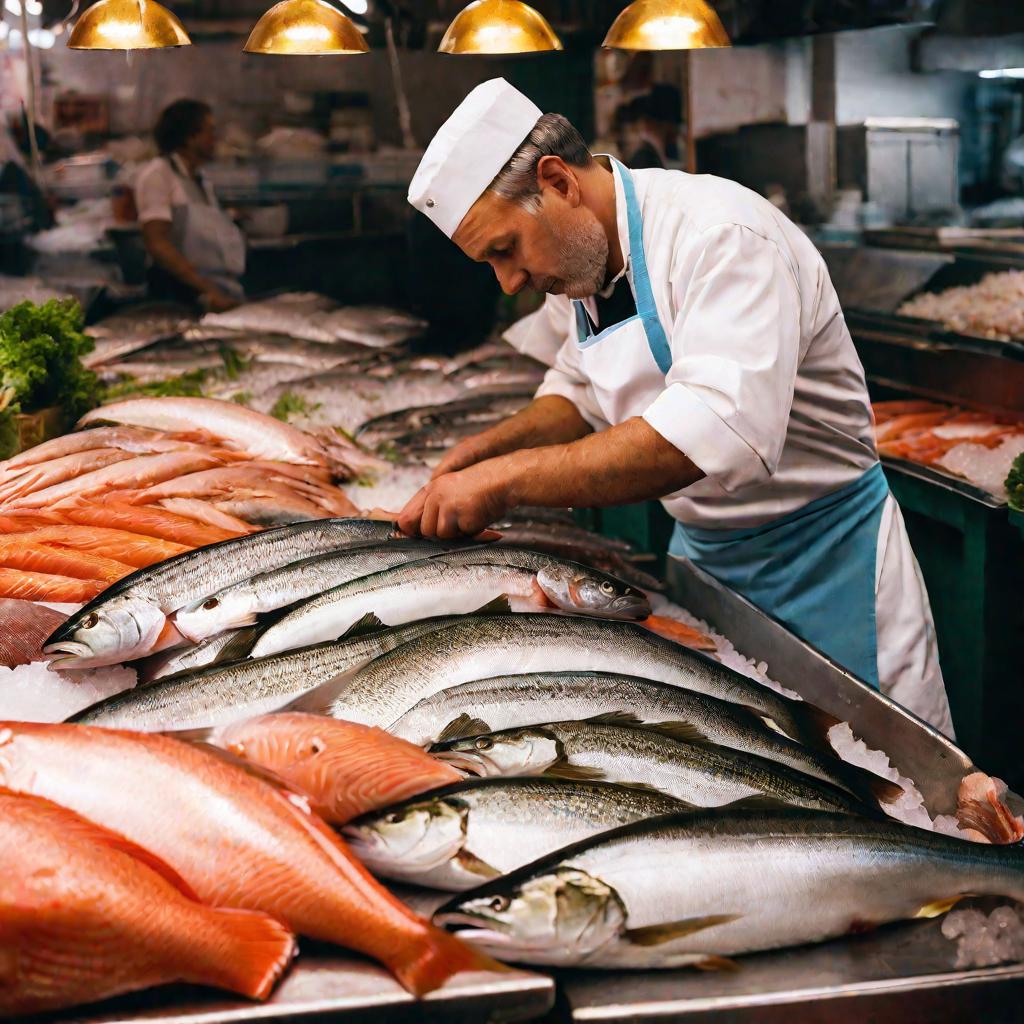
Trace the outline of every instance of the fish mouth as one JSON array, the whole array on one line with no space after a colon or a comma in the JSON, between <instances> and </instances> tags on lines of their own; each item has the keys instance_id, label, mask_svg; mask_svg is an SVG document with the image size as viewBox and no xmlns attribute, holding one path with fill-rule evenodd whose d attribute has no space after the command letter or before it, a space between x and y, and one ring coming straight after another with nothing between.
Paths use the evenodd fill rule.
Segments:
<instances>
[{"instance_id":1,"label":"fish mouth","mask_svg":"<svg viewBox=\"0 0 1024 1024\"><path fill-rule=\"evenodd\" d=\"M617 599L605 610L607 615L625 619L642 619L648 617L652 610L649 600L645 597L637 597L630 596Z\"/></svg>"},{"instance_id":2,"label":"fish mouth","mask_svg":"<svg viewBox=\"0 0 1024 1024\"><path fill-rule=\"evenodd\" d=\"M93 652L86 644L70 640L64 640L57 643L47 642L42 649L42 653L48 657L51 666L69 668L89 666L93 665Z\"/></svg>"},{"instance_id":3,"label":"fish mouth","mask_svg":"<svg viewBox=\"0 0 1024 1024\"><path fill-rule=\"evenodd\" d=\"M461 771L468 775L479 776L486 776L486 767L481 764L479 760L471 755L465 755L455 751L437 751L432 755L457 770Z\"/></svg>"}]
</instances>

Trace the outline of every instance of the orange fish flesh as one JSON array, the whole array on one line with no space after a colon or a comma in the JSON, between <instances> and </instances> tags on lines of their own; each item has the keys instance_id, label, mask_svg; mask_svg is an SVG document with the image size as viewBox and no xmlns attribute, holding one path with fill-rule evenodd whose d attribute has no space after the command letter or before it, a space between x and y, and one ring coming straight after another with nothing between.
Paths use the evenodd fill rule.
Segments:
<instances>
[{"instance_id":1,"label":"orange fish flesh","mask_svg":"<svg viewBox=\"0 0 1024 1024\"><path fill-rule=\"evenodd\" d=\"M5 865L0 877L0 1016L24 1015L62 1008L160 984L183 981L225 988L252 998L265 999L295 953L295 941L287 929L272 917L250 911L214 909L201 905L172 869L139 846L48 800L0 789L0 857Z\"/></svg>"}]
</instances>

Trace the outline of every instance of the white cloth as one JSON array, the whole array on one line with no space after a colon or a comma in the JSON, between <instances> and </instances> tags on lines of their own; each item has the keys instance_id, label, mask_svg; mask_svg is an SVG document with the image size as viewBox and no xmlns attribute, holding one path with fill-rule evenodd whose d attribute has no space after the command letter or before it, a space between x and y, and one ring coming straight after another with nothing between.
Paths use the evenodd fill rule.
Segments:
<instances>
[{"instance_id":1,"label":"white cloth","mask_svg":"<svg viewBox=\"0 0 1024 1024\"><path fill-rule=\"evenodd\" d=\"M770 203L739 185L712 177L653 170L632 172L643 217L646 261L659 317L667 332L673 363L666 376L655 364L640 324L579 345L570 301L549 295L543 308L505 335L514 346L542 360L560 339L556 357L537 395L560 395L572 401L587 421L598 430L639 415L708 474L705 479L664 499L665 508L678 520L705 528L746 528L770 522L858 479L877 459L865 377L823 260L809 240ZM929 601L898 508L890 495L884 510L877 548L876 603L879 678L882 691L949 736L952 726L938 659ZM616 169L617 222L627 276L632 274L623 187ZM596 319L596 303L588 301L589 314Z\"/></svg>"},{"instance_id":2,"label":"white cloth","mask_svg":"<svg viewBox=\"0 0 1024 1024\"><path fill-rule=\"evenodd\" d=\"M135 200L140 224L153 220L172 221L174 207L197 202L206 203L219 209L219 205L212 187L204 178L202 186L196 182L179 156L175 154L168 157L158 157L150 161L138 171L134 186Z\"/></svg>"},{"instance_id":3,"label":"white cloth","mask_svg":"<svg viewBox=\"0 0 1024 1024\"><path fill-rule=\"evenodd\" d=\"M441 127L427 148L410 185L408 201L451 238L467 213L531 132L543 111L501 77L483 83L472 90Z\"/></svg>"}]
</instances>

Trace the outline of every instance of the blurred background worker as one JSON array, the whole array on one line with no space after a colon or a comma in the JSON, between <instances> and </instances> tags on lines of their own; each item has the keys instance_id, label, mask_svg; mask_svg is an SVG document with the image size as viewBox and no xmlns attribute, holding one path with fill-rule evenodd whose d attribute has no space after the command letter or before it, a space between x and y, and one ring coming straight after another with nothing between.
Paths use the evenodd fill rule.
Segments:
<instances>
[{"instance_id":1,"label":"blurred background worker","mask_svg":"<svg viewBox=\"0 0 1024 1024\"><path fill-rule=\"evenodd\" d=\"M140 171L134 189L144 243L152 264L149 273L150 292L155 297L199 304L215 312L230 309L245 297L240 278L245 268L245 240L241 231L219 205L211 186L203 178L199 169L214 158L216 140L215 125L211 107L200 101L185 99L174 102L161 112L153 132L160 154Z\"/></svg>"}]
</instances>

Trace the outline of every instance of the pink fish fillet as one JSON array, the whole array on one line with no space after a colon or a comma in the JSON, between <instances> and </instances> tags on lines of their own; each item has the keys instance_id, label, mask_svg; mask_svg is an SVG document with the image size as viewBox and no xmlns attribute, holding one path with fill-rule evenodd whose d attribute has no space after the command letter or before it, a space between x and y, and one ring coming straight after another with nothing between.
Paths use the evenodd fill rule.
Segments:
<instances>
[{"instance_id":1,"label":"pink fish fillet","mask_svg":"<svg viewBox=\"0 0 1024 1024\"><path fill-rule=\"evenodd\" d=\"M100 422L113 422L176 432L199 428L212 434L254 458L293 463L324 466L328 464L327 455L322 445L296 428L233 402L202 398L144 398L117 403L94 410L81 419L79 426Z\"/></svg>"},{"instance_id":2,"label":"pink fish fillet","mask_svg":"<svg viewBox=\"0 0 1024 1024\"><path fill-rule=\"evenodd\" d=\"M14 507L42 508L76 503L80 499L109 491L150 486L162 481L222 464L221 458L209 454L192 452L171 452L162 454L144 455L120 462L19 498L11 503Z\"/></svg>"},{"instance_id":3,"label":"pink fish fillet","mask_svg":"<svg viewBox=\"0 0 1024 1024\"><path fill-rule=\"evenodd\" d=\"M158 483L142 490L133 497L133 504L146 504L170 497L203 497L229 493L238 488L261 488L270 485L288 488L288 483L272 481L269 473L262 469L254 469L249 465L235 467L220 467L192 473Z\"/></svg>"},{"instance_id":4,"label":"pink fish fillet","mask_svg":"<svg viewBox=\"0 0 1024 1024\"><path fill-rule=\"evenodd\" d=\"M11 668L43 659L42 646L47 637L67 619L65 615L32 601L0 598L0 665Z\"/></svg>"},{"instance_id":5,"label":"pink fish fillet","mask_svg":"<svg viewBox=\"0 0 1024 1024\"><path fill-rule=\"evenodd\" d=\"M133 458L132 454L115 448L100 448L67 455L45 462L33 465L6 484L0 484L0 503L5 503L29 493L72 479L113 464Z\"/></svg>"},{"instance_id":6,"label":"pink fish fillet","mask_svg":"<svg viewBox=\"0 0 1024 1024\"><path fill-rule=\"evenodd\" d=\"M227 530L243 533L258 532L257 528L238 518L224 513L208 502L192 498L166 498L157 503L162 508L194 520Z\"/></svg>"}]
</instances>

